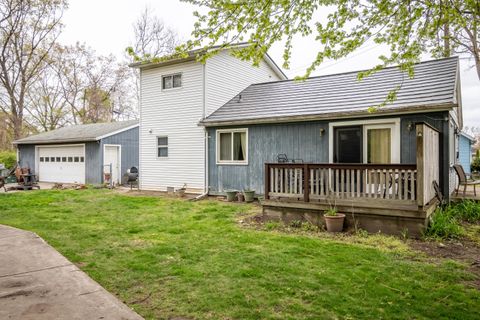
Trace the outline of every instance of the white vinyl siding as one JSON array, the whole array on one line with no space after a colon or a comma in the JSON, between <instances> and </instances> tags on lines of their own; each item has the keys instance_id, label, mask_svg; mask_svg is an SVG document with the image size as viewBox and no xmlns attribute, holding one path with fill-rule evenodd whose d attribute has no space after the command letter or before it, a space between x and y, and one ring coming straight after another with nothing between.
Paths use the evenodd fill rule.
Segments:
<instances>
[{"instance_id":1,"label":"white vinyl siding","mask_svg":"<svg viewBox=\"0 0 480 320\"><path fill-rule=\"evenodd\" d=\"M261 62L259 67L254 67L250 61L242 61L234 57L227 51L223 51L209 59L206 64L206 117L232 99L236 95L251 84L265 82L281 80L278 76L268 64L264 61Z\"/></svg>"},{"instance_id":2,"label":"white vinyl siding","mask_svg":"<svg viewBox=\"0 0 480 320\"><path fill-rule=\"evenodd\" d=\"M186 63L145 70L141 72L140 159L140 180L141 188L148 190L160 190L165 191L168 186L179 188L186 184L189 189L203 190L204 178L204 130L197 125L202 116L203 96L202 80L203 76L201 63L193 62ZM182 90L161 90L162 76L175 74L182 73ZM158 157L157 137L168 136L168 157Z\"/></svg>"},{"instance_id":3,"label":"white vinyl siding","mask_svg":"<svg viewBox=\"0 0 480 320\"><path fill-rule=\"evenodd\" d=\"M279 79L275 72L263 61L259 69L252 66L250 62L242 62L224 51L208 60L205 65L194 61L141 70L140 127L140 188L147 190L159 190L164 191L169 187L181 188L185 183L188 190L200 192L204 191L205 171L205 137L204 128L198 125L202 118L220 107L249 85L258 82L274 81ZM181 88L162 89L164 76L171 76L181 73ZM168 136L168 157L158 157L158 142L157 137Z\"/></svg>"}]
</instances>

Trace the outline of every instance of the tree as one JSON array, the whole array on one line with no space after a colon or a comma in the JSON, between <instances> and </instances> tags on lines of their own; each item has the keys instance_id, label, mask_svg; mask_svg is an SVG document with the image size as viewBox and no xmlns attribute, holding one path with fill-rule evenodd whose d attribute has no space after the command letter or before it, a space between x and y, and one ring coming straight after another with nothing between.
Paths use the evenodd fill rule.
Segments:
<instances>
[{"instance_id":1,"label":"tree","mask_svg":"<svg viewBox=\"0 0 480 320\"><path fill-rule=\"evenodd\" d=\"M368 72L359 73L359 79L389 65L397 64L412 77L414 72L413 65L420 60L422 54L429 53L436 57L449 56L452 51L469 53L475 62L480 80L480 54L479 39L480 5L478 0L437 0L433 1L413 0L406 1L388 0L310 0L290 1L280 0L256 1L193 0L181 0L207 8L206 14L194 13L197 18L191 40L181 47L180 53L200 46L211 48L215 45L227 46L236 42L248 41L249 45L235 52L236 57L246 60L252 60L254 64L258 65L265 53L274 43L284 41L283 66L288 69L293 47L292 43L296 36L313 36L316 42L315 47L318 51L314 59L305 71L304 77L308 77L325 59L339 59L347 56L368 41L389 46L390 54L380 56L381 63ZM201 59L206 59L222 48L203 55ZM389 100L396 98L394 91ZM322 14L326 19L319 18Z\"/></svg>"},{"instance_id":2,"label":"tree","mask_svg":"<svg viewBox=\"0 0 480 320\"><path fill-rule=\"evenodd\" d=\"M166 26L162 20L153 14L152 10L146 6L140 17L135 22L133 25L134 37L134 44L132 50L138 55L144 57L158 57L167 55L173 53L180 42L178 35L174 30Z\"/></svg>"},{"instance_id":3,"label":"tree","mask_svg":"<svg viewBox=\"0 0 480 320\"><path fill-rule=\"evenodd\" d=\"M61 29L61 18L67 2L60 0L0 0L0 12L5 15L0 20L0 109L9 119L8 124L11 128L14 139L22 138L25 107L27 93L30 87L44 67L46 58L53 47Z\"/></svg>"}]
</instances>

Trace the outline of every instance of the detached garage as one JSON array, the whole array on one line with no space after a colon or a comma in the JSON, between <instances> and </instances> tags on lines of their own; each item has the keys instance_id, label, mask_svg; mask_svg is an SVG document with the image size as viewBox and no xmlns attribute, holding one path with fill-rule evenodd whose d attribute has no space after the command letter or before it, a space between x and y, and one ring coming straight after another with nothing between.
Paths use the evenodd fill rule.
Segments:
<instances>
[{"instance_id":1,"label":"detached garage","mask_svg":"<svg viewBox=\"0 0 480 320\"><path fill-rule=\"evenodd\" d=\"M41 182L75 183L86 184L99 184L103 182L105 173L110 173L115 184L122 183L122 179L127 169L133 166L138 167L138 162L139 125L137 120L132 121L79 125L62 128L21 139L14 142L17 147L20 167L29 167L32 172L36 174Z\"/></svg>"}]
</instances>

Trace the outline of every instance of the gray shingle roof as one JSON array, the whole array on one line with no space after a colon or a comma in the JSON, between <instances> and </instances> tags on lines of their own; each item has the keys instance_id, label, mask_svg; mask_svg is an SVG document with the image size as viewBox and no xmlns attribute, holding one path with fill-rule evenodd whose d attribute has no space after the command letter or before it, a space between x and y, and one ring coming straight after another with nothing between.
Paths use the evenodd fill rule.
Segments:
<instances>
[{"instance_id":1,"label":"gray shingle roof","mask_svg":"<svg viewBox=\"0 0 480 320\"><path fill-rule=\"evenodd\" d=\"M384 101L388 93L398 85L402 85L395 102L381 108L377 112L381 113L390 112L394 110L416 109L425 110L429 108L452 106L456 104L456 88L458 64L458 57L448 58L423 62L415 65L415 75L412 79L396 67L386 68L360 81L357 80L358 71L310 78L304 81L287 80L255 84L251 85L205 119L200 123L207 126L240 123L285 121L303 118L308 119L323 118L363 114L368 113L369 107L377 106Z\"/></svg>"},{"instance_id":2,"label":"gray shingle roof","mask_svg":"<svg viewBox=\"0 0 480 320\"><path fill-rule=\"evenodd\" d=\"M106 123L101 123L78 125L70 126L38 134L14 141L14 144L25 144L56 143L75 142L96 141L103 136L111 134L115 132L123 130L139 124L138 120L129 120L131 121L126 121Z\"/></svg>"}]
</instances>

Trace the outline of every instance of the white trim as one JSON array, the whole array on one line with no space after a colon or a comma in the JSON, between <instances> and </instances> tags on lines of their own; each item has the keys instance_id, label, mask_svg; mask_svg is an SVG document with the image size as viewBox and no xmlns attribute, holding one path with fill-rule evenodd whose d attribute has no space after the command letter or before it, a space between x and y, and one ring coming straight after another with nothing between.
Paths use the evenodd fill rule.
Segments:
<instances>
[{"instance_id":1,"label":"white trim","mask_svg":"<svg viewBox=\"0 0 480 320\"><path fill-rule=\"evenodd\" d=\"M364 152L363 160L366 164L365 136L366 132L365 130L369 128L386 128L389 124L392 129L392 153L391 155L392 163L400 163L400 141L401 137L400 118L387 118L383 119L359 120L352 121L330 122L329 125L329 162L333 164L334 140L334 128L344 126L356 126L362 125L364 138L363 139L362 145Z\"/></svg>"},{"instance_id":2,"label":"white trim","mask_svg":"<svg viewBox=\"0 0 480 320\"><path fill-rule=\"evenodd\" d=\"M121 171L122 165L121 161L122 155L122 145L118 144L103 144L103 161L102 168L104 168L105 164L105 153L106 147L117 147L118 149L118 155L117 153L118 159L118 169L117 176L118 180L117 183L120 184L121 184L121 178L122 176ZM104 178L103 171L102 169L102 175L101 179L103 183ZM113 179L113 174L112 177Z\"/></svg>"},{"instance_id":3,"label":"white trim","mask_svg":"<svg viewBox=\"0 0 480 320\"><path fill-rule=\"evenodd\" d=\"M138 122L137 124L124 128L120 129L104 135L96 137L95 140L100 140L114 135L120 133L134 128L139 127L140 124Z\"/></svg>"},{"instance_id":4,"label":"white trim","mask_svg":"<svg viewBox=\"0 0 480 320\"><path fill-rule=\"evenodd\" d=\"M248 165L248 157L249 141L248 128L234 128L232 129L217 129L216 132L216 164L219 165ZM246 136L246 160L244 161L237 161L233 160L233 133L235 132L245 132ZM228 161L222 160L220 160L220 148L219 137L221 133L232 133L232 160Z\"/></svg>"},{"instance_id":5,"label":"white trim","mask_svg":"<svg viewBox=\"0 0 480 320\"><path fill-rule=\"evenodd\" d=\"M81 146L83 147L83 151L84 163L83 161L84 169L84 175L85 173L84 179L84 183L87 183L86 174L87 174L86 167L87 160L86 153L86 145L85 143L77 144L70 144L50 145L35 145L35 174L40 180L39 163L40 163L38 149L41 148L49 148L66 147L70 147Z\"/></svg>"}]
</instances>

